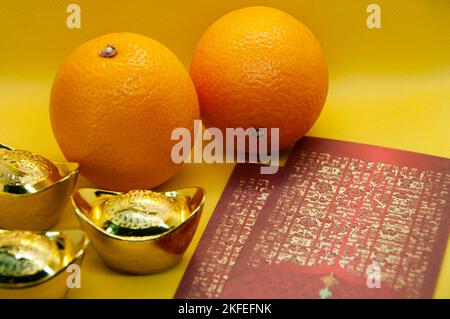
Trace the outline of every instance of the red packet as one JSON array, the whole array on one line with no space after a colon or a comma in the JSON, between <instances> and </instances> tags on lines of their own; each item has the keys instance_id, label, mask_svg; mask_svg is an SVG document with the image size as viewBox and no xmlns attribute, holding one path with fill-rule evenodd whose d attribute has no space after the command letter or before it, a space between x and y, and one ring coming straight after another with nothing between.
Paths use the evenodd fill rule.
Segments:
<instances>
[{"instance_id":1,"label":"red packet","mask_svg":"<svg viewBox=\"0 0 450 319\"><path fill-rule=\"evenodd\" d=\"M297 144L287 163L276 175L261 175L257 165L239 164L235 169L177 291L175 298L431 298L433 293L449 232L449 210L450 160L431 156L353 143L306 137Z\"/></svg>"}]
</instances>

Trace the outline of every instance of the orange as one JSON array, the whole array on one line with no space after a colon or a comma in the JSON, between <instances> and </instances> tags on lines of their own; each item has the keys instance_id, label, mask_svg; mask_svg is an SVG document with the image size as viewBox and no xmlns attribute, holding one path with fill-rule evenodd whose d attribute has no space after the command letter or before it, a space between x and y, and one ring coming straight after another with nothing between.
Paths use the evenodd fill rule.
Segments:
<instances>
[{"instance_id":1,"label":"orange","mask_svg":"<svg viewBox=\"0 0 450 319\"><path fill-rule=\"evenodd\" d=\"M68 160L79 162L81 167L81 173L99 187L115 190L122 190L152 188L171 178L179 168L171 159L171 150L176 141L171 140L172 130L179 127L189 128L193 132L194 119L199 117L198 99L192 81L182 64L172 52L160 43L145 36L129 33L114 33L98 37L81 45L68 56L56 74L51 92L50 115L53 132L62 151Z\"/></svg>"},{"instance_id":2,"label":"orange","mask_svg":"<svg viewBox=\"0 0 450 319\"><path fill-rule=\"evenodd\" d=\"M285 148L292 145L310 129L318 117L325 101L328 89L328 73L324 53L318 41L308 28L292 16L276 9L257 6L233 11L220 18L208 28L199 41L192 60L190 72L198 93L202 120L207 127L230 128L280 128L280 148Z\"/></svg>"}]
</instances>

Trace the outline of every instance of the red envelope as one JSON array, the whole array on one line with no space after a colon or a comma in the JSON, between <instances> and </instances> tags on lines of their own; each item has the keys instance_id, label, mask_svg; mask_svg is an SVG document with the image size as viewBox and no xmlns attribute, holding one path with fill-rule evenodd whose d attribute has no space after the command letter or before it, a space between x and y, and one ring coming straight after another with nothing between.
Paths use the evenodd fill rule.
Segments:
<instances>
[{"instance_id":1,"label":"red envelope","mask_svg":"<svg viewBox=\"0 0 450 319\"><path fill-rule=\"evenodd\" d=\"M431 298L433 293L449 232L449 210L450 160L421 154L353 143L306 137L296 145L285 167L274 175L261 175L258 165L238 164L232 175L193 257L176 294L175 298Z\"/></svg>"},{"instance_id":2,"label":"red envelope","mask_svg":"<svg viewBox=\"0 0 450 319\"><path fill-rule=\"evenodd\" d=\"M369 289L365 278L354 276L350 273L344 271L339 267L312 267L302 266L292 263L280 263L266 267L253 269L249 268L246 272L238 276L234 276L228 280L221 294L221 298L243 298L266 299L288 299L301 298L314 299L319 298L323 299L334 298L381 298L386 299L401 298L402 294L398 291L391 289L381 281L378 288L376 285ZM257 281L258 285L254 286Z\"/></svg>"}]
</instances>

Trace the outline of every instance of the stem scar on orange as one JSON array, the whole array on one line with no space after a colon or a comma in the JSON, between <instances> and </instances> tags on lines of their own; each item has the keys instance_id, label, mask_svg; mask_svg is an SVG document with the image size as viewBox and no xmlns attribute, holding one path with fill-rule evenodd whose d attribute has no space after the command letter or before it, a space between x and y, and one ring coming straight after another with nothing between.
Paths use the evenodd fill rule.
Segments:
<instances>
[{"instance_id":1,"label":"stem scar on orange","mask_svg":"<svg viewBox=\"0 0 450 319\"><path fill-rule=\"evenodd\" d=\"M328 71L324 53L319 43L307 27L293 17L276 9L265 7L249 7L231 12L220 18L208 28L199 41L192 60L190 73L198 94L202 119L207 127L217 127L223 130L228 127L259 128L280 128L280 148L287 148L304 136L318 118L326 99L328 88Z\"/></svg>"},{"instance_id":2,"label":"stem scar on orange","mask_svg":"<svg viewBox=\"0 0 450 319\"><path fill-rule=\"evenodd\" d=\"M99 187L115 190L143 189L155 187L172 177L180 167L171 160L171 148L177 142L171 140L172 130L179 127L189 128L193 135L193 122L200 116L197 95L193 84L183 65L171 51L158 42L142 35L127 33L114 33L98 37L81 45L68 56L57 72L52 89L50 103L50 115L53 132L61 149L68 160L79 162L81 167L81 173Z\"/></svg>"}]
</instances>

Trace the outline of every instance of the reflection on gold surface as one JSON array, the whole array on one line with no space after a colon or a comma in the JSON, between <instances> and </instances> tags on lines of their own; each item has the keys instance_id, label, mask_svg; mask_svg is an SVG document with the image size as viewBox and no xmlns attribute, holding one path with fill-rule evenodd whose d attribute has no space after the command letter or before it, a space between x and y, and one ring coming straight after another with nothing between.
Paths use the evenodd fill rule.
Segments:
<instances>
[{"instance_id":1,"label":"reflection on gold surface","mask_svg":"<svg viewBox=\"0 0 450 319\"><path fill-rule=\"evenodd\" d=\"M58 181L61 177L55 164L43 157L27 151L19 150L11 150L3 148L0 148L0 192L15 193L15 194L34 193Z\"/></svg>"},{"instance_id":2,"label":"reflection on gold surface","mask_svg":"<svg viewBox=\"0 0 450 319\"><path fill-rule=\"evenodd\" d=\"M191 188L161 193L157 193L146 190L134 191L123 193L94 189L81 189L75 192L72 198L76 213L82 226L92 241L94 247L106 265L119 271L134 274L148 274L165 270L177 264L191 241L197 227L205 199L204 189L199 188Z\"/></svg>"},{"instance_id":3,"label":"reflection on gold surface","mask_svg":"<svg viewBox=\"0 0 450 319\"><path fill-rule=\"evenodd\" d=\"M89 242L85 234L80 230L69 231L38 233L27 231L16 231L0 230L0 298L63 298L68 289L66 281L68 274L65 270L69 265L74 264L80 265L83 254Z\"/></svg>"},{"instance_id":4,"label":"reflection on gold surface","mask_svg":"<svg viewBox=\"0 0 450 319\"><path fill-rule=\"evenodd\" d=\"M0 143L0 227L10 229L33 230L45 230L50 228L58 222L64 207L73 191L79 171L79 165L76 163L51 161L39 155L26 151L13 149Z\"/></svg>"},{"instance_id":5,"label":"reflection on gold surface","mask_svg":"<svg viewBox=\"0 0 450 319\"><path fill-rule=\"evenodd\" d=\"M103 210L105 213L98 216L102 218L95 221L99 226L104 228L109 233L125 236L148 236L161 234L181 225L189 214L189 210L185 203L159 193L145 190L141 191L132 191L122 195L111 197L101 204L98 210Z\"/></svg>"}]
</instances>

